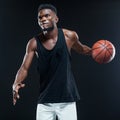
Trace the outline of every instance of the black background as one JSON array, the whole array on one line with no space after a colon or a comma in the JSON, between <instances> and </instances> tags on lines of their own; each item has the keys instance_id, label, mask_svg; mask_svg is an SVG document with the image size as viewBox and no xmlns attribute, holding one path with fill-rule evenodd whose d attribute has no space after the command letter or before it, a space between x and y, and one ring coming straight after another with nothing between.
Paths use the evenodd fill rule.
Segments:
<instances>
[{"instance_id":1,"label":"black background","mask_svg":"<svg viewBox=\"0 0 120 120\"><path fill-rule=\"evenodd\" d=\"M81 42L91 47L95 42L101 39L106 39L112 42L116 49L116 54L114 59L110 63L101 65L97 63L89 56L78 55L77 53L72 52L72 65L76 80L77 85L81 96L81 101L77 102L78 116L78 120L120 120L120 93L119 95L120 87L120 56L119 58L120 50L119 52L120 46L120 1L112 0L114 1L106 0L102 1L86 0L82 1L76 0L67 1L63 0L58 1L52 0L48 2L47 0L31 0L27 1L23 0L18 1L12 0L11 1L5 0L1 0L0 3L0 59L0 77L1 75L0 84L0 119L3 120L11 119L14 120L35 120L36 108L36 103L38 94L38 90L39 86L38 77L36 69L36 59L34 59L30 69L28 77L25 81L26 87L20 91L21 98L14 107L12 104L12 86L16 73L20 66L24 55L27 42L31 38L39 32L39 27L37 23L37 9L40 3L51 3L57 7L59 20L58 26L69 29L74 30L78 33Z\"/></svg>"}]
</instances>

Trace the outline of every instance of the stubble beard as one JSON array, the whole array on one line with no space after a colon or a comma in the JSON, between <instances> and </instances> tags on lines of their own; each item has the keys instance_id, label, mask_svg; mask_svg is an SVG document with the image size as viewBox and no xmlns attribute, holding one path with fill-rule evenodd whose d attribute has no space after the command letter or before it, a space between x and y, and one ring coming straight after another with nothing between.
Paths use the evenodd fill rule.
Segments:
<instances>
[{"instance_id":1,"label":"stubble beard","mask_svg":"<svg viewBox=\"0 0 120 120\"><path fill-rule=\"evenodd\" d=\"M55 28L54 23L52 23L52 26L47 28L41 29L43 33L47 33L51 31Z\"/></svg>"},{"instance_id":2,"label":"stubble beard","mask_svg":"<svg viewBox=\"0 0 120 120\"><path fill-rule=\"evenodd\" d=\"M54 26L51 27L42 29L42 33L43 32L47 33L53 30L54 28Z\"/></svg>"}]
</instances>

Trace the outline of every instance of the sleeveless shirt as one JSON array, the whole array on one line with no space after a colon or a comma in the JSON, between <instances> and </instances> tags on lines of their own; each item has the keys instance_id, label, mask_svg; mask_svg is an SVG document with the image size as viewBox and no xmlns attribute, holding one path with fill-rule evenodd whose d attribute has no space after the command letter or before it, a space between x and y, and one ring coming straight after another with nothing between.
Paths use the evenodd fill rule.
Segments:
<instances>
[{"instance_id":1,"label":"sleeveless shirt","mask_svg":"<svg viewBox=\"0 0 120 120\"><path fill-rule=\"evenodd\" d=\"M58 31L58 38L56 44L52 50L49 50L44 47L41 41L39 36L35 36L35 38L37 42L37 47L38 59L37 57L38 65L38 72L40 76L40 93L38 99L38 103L54 103L69 102L73 102L79 100L80 98L77 87L75 81L72 71L71 66L71 57L66 44L65 38L63 32L61 28L59 28Z\"/></svg>"}]
</instances>

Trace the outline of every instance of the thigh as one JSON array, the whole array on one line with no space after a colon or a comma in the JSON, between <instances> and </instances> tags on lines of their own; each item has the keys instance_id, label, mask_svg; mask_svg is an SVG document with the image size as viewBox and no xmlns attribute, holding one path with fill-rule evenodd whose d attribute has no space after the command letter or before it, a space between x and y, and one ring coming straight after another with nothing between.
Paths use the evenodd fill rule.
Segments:
<instances>
[{"instance_id":1,"label":"thigh","mask_svg":"<svg viewBox=\"0 0 120 120\"><path fill-rule=\"evenodd\" d=\"M37 107L36 116L36 120L55 120L56 118L55 112L54 111L52 107L42 104L38 104Z\"/></svg>"},{"instance_id":2,"label":"thigh","mask_svg":"<svg viewBox=\"0 0 120 120\"><path fill-rule=\"evenodd\" d=\"M58 120L77 120L77 116L76 103L74 102L70 103L64 103L60 105L59 109L57 109L57 112Z\"/></svg>"}]
</instances>

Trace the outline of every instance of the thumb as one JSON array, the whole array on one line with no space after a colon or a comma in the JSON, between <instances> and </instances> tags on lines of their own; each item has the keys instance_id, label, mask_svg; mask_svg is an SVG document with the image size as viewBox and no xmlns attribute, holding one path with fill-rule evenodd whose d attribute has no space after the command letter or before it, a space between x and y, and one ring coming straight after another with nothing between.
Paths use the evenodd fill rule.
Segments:
<instances>
[{"instance_id":1,"label":"thumb","mask_svg":"<svg viewBox=\"0 0 120 120\"><path fill-rule=\"evenodd\" d=\"M21 87L22 88L26 85L21 83L19 84L18 85L16 88L17 93Z\"/></svg>"},{"instance_id":2,"label":"thumb","mask_svg":"<svg viewBox=\"0 0 120 120\"><path fill-rule=\"evenodd\" d=\"M22 83L20 83L19 86L19 88L24 87L26 85Z\"/></svg>"},{"instance_id":3,"label":"thumb","mask_svg":"<svg viewBox=\"0 0 120 120\"><path fill-rule=\"evenodd\" d=\"M21 87L25 87L25 84L21 84Z\"/></svg>"}]
</instances>

